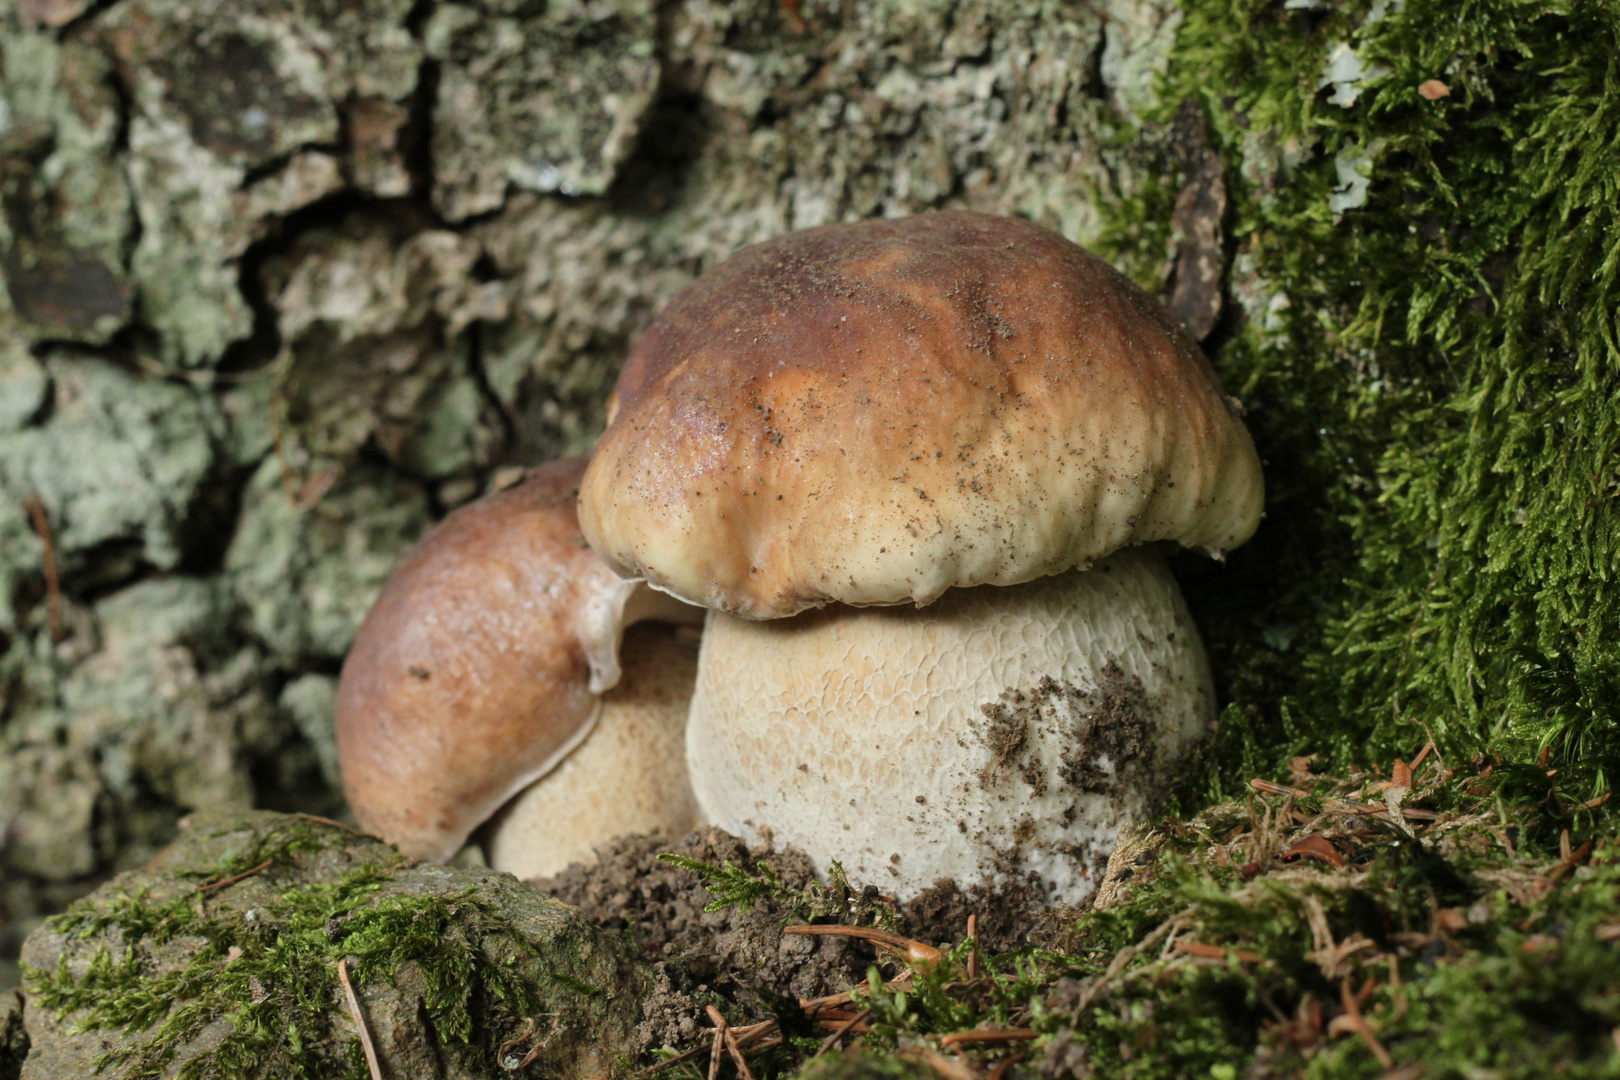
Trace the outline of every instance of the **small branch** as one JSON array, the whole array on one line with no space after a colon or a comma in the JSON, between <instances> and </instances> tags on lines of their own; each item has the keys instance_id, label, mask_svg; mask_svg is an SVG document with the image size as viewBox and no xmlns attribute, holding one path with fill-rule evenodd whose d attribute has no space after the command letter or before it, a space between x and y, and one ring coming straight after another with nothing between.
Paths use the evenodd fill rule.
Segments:
<instances>
[{"instance_id":1,"label":"small branch","mask_svg":"<svg viewBox=\"0 0 1620 1080\"><path fill-rule=\"evenodd\" d=\"M1386 1070L1393 1068L1394 1062L1389 1052L1374 1035L1369 1024L1360 1010L1360 995L1351 991L1349 977L1345 976L1341 984L1341 1001L1352 1028L1362 1039L1382 1067Z\"/></svg>"},{"instance_id":2,"label":"small branch","mask_svg":"<svg viewBox=\"0 0 1620 1080\"><path fill-rule=\"evenodd\" d=\"M198 886L197 892L206 892L227 887L241 881L262 871L273 865L274 859L269 859L250 869L219 881Z\"/></svg>"},{"instance_id":3,"label":"small branch","mask_svg":"<svg viewBox=\"0 0 1620 1080\"><path fill-rule=\"evenodd\" d=\"M822 1056L837 1046L842 1039L856 1026L863 1023L872 1014L869 1009L852 1016L844 1022L825 1039L813 1057L817 1058Z\"/></svg>"},{"instance_id":4,"label":"small branch","mask_svg":"<svg viewBox=\"0 0 1620 1080\"><path fill-rule=\"evenodd\" d=\"M363 1015L349 976L346 958L339 958L336 966L338 975L344 991L348 1009L358 1029L371 1080L383 1080L382 1074L370 1032Z\"/></svg>"},{"instance_id":5,"label":"small branch","mask_svg":"<svg viewBox=\"0 0 1620 1080\"><path fill-rule=\"evenodd\" d=\"M800 924L785 927L782 933L804 936L826 935L851 937L867 941L893 952L911 964L925 969L940 962L942 955L938 949L915 940L873 927L857 927L841 925L808 925Z\"/></svg>"},{"instance_id":6,"label":"small branch","mask_svg":"<svg viewBox=\"0 0 1620 1080\"><path fill-rule=\"evenodd\" d=\"M967 935L971 943L967 966L967 975L970 980L976 980L979 975L979 956L978 923L977 916L975 912L968 916L967 927Z\"/></svg>"},{"instance_id":7,"label":"small branch","mask_svg":"<svg viewBox=\"0 0 1620 1080\"><path fill-rule=\"evenodd\" d=\"M861 986L835 994L815 999L800 999L801 1009L812 1016L821 1010L847 1004L853 1001L854 994ZM892 979L884 983L882 988L890 990L908 987L912 972L909 968Z\"/></svg>"},{"instance_id":8,"label":"small branch","mask_svg":"<svg viewBox=\"0 0 1620 1080\"><path fill-rule=\"evenodd\" d=\"M703 1046L698 1046L680 1054L642 1069L638 1075L645 1076L651 1076L673 1066L689 1060L703 1052Z\"/></svg>"},{"instance_id":9,"label":"small branch","mask_svg":"<svg viewBox=\"0 0 1620 1080\"><path fill-rule=\"evenodd\" d=\"M778 1023L773 1019L760 1022L746 1027L733 1029L739 1046L751 1044L775 1032ZM700 1045L673 1057L644 1068L639 1072L640 1076L650 1076L701 1054L705 1048ZM760 1048L776 1044L764 1043Z\"/></svg>"},{"instance_id":10,"label":"small branch","mask_svg":"<svg viewBox=\"0 0 1620 1080\"><path fill-rule=\"evenodd\" d=\"M707 1005L706 1012L716 1027L718 1036L724 1040L726 1047L744 1080L754 1080L741 1051L736 1038L724 1017L714 1005Z\"/></svg>"},{"instance_id":11,"label":"small branch","mask_svg":"<svg viewBox=\"0 0 1620 1080\"><path fill-rule=\"evenodd\" d=\"M969 1043L1016 1041L1036 1039L1040 1034L1032 1029L1022 1028L974 1030L957 1032L945 1035L940 1040L940 1046L945 1047Z\"/></svg>"},{"instance_id":12,"label":"small branch","mask_svg":"<svg viewBox=\"0 0 1620 1080\"><path fill-rule=\"evenodd\" d=\"M715 1028L712 1038L709 1069L707 1075L707 1080L718 1080L720 1062L722 1057L723 1049L723 1038L720 1028Z\"/></svg>"},{"instance_id":13,"label":"small branch","mask_svg":"<svg viewBox=\"0 0 1620 1080\"><path fill-rule=\"evenodd\" d=\"M1282 785L1267 780L1255 778L1250 780L1250 786L1255 790L1264 794L1286 796L1297 798L1308 798L1310 793L1298 788Z\"/></svg>"},{"instance_id":14,"label":"small branch","mask_svg":"<svg viewBox=\"0 0 1620 1080\"><path fill-rule=\"evenodd\" d=\"M527 1041L533 1034L535 1025L534 1020L531 1016L526 1020L524 1029L516 1036L502 1043L497 1049L497 1061L502 1063L503 1067L509 1051Z\"/></svg>"},{"instance_id":15,"label":"small branch","mask_svg":"<svg viewBox=\"0 0 1620 1080\"><path fill-rule=\"evenodd\" d=\"M1022 1059L1020 1055L1011 1055L998 1063L990 1074L988 1080L1002 1080L1013 1065Z\"/></svg>"},{"instance_id":16,"label":"small branch","mask_svg":"<svg viewBox=\"0 0 1620 1080\"><path fill-rule=\"evenodd\" d=\"M56 644L64 640L66 634L62 611L62 595L53 536L43 504L38 495L31 495L23 504L41 544L42 566L46 589L47 620L52 643Z\"/></svg>"},{"instance_id":17,"label":"small branch","mask_svg":"<svg viewBox=\"0 0 1620 1080\"><path fill-rule=\"evenodd\" d=\"M979 1074L966 1062L959 1057L953 1060L931 1050L925 1050L920 1056L920 1060L927 1064L940 1076L948 1080L980 1080Z\"/></svg>"}]
</instances>

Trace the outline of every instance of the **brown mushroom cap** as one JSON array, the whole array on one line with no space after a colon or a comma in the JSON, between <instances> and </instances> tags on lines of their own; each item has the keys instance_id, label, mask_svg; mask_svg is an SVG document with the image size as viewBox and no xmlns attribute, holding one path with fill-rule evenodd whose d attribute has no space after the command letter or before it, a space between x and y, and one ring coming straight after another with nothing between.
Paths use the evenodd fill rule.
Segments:
<instances>
[{"instance_id":1,"label":"brown mushroom cap","mask_svg":"<svg viewBox=\"0 0 1620 1080\"><path fill-rule=\"evenodd\" d=\"M431 531L396 569L362 626L343 667L337 699L337 744L346 793L361 825L414 856L442 860L454 854L472 831L514 793L550 769L589 733L603 691L618 681L617 645L625 607L638 585L622 579L591 553L578 529L573 505L585 459L573 459L533 470L523 482L461 508Z\"/></svg>"},{"instance_id":2,"label":"brown mushroom cap","mask_svg":"<svg viewBox=\"0 0 1620 1080\"><path fill-rule=\"evenodd\" d=\"M1111 267L1059 236L1025 222L973 213L949 212L811 229L748 248L699 279L672 302L638 343L616 386L616 414L581 484L581 529L606 560L685 600L753 619L778 618L834 601L855 605L928 604L950 587L1018 583L1081 565L1128 545L1163 539L1218 554L1248 539L1260 517L1263 481L1253 445L1205 358L1155 302Z\"/></svg>"}]
</instances>

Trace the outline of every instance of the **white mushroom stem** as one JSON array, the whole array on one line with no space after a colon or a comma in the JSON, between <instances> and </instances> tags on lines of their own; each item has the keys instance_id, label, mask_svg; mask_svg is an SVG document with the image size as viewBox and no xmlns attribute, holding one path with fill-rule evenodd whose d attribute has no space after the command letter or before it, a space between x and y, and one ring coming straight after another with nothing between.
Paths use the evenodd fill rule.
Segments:
<instances>
[{"instance_id":1,"label":"white mushroom stem","mask_svg":"<svg viewBox=\"0 0 1620 1080\"><path fill-rule=\"evenodd\" d=\"M681 642L677 628L661 623L643 623L626 629L618 655L623 674L617 686L602 697L594 729L538 781L513 797L481 831L489 865L526 879L554 875L573 861L594 861L594 851L616 835L660 830L679 835L696 825L696 808L686 776L683 735L696 672L696 649ZM664 614L689 619L692 608L683 605Z\"/></svg>"},{"instance_id":2,"label":"white mushroom stem","mask_svg":"<svg viewBox=\"0 0 1620 1080\"><path fill-rule=\"evenodd\" d=\"M754 840L768 827L776 842L800 847L823 867L836 858L855 878L906 897L944 878L993 884L1037 874L1053 900L1075 902L1091 892L1121 830L1149 815L1167 791L1174 764L1214 719L1214 696L1204 651L1182 597L1160 554L1136 547L1099 561L1092 567L1014 586L953 589L927 608L831 608L783 619L753 623L712 611L704 636L687 737L690 778L704 818Z\"/></svg>"}]
</instances>

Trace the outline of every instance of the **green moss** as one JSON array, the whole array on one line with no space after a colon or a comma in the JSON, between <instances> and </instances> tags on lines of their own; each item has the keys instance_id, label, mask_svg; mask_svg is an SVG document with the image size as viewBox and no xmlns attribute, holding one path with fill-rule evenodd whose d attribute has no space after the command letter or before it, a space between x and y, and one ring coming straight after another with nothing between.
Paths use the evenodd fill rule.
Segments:
<instances>
[{"instance_id":1,"label":"green moss","mask_svg":"<svg viewBox=\"0 0 1620 1080\"><path fill-rule=\"evenodd\" d=\"M842 922L894 931L898 924L898 911L893 903L882 898L875 887L853 888L839 860L832 860L826 872L826 884L813 880L801 890L785 886L776 870L766 862L759 862L755 873L739 867L727 860L720 867L674 853L659 854L658 860L695 874L714 898L703 908L708 914L734 907L745 912L762 900L772 901L784 914L784 922Z\"/></svg>"},{"instance_id":2,"label":"green moss","mask_svg":"<svg viewBox=\"0 0 1620 1080\"><path fill-rule=\"evenodd\" d=\"M1612 1033L1620 1016L1620 989L1612 978L1620 951L1620 862L1611 824L1557 816L1554 809L1502 798L1521 771L1482 783L1432 774L1413 802L1436 808L1437 821L1410 834L1374 819L1343 816L1344 796L1377 802L1377 784L1336 783L1320 798L1226 803L1187 823L1171 823L1151 879L1126 906L1083 918L1068 948L1092 958L1078 973L1084 981L1115 967L1112 988L1069 1018L1101 1075L1127 1077L1228 1076L1380 1077L1391 1069L1345 1021L1345 993L1357 993L1372 1036L1398 1067L1422 1064L1425 1076L1614 1076L1618 1064ZM1326 833L1349 861L1346 867L1290 864L1281 858L1300 838ZM1561 867L1560 841L1548 837L1561 820L1600 838L1591 865ZM1216 950L1214 958L1162 944L1177 939ZM1137 950L1123 966L1116 963L1126 949Z\"/></svg>"},{"instance_id":3,"label":"green moss","mask_svg":"<svg viewBox=\"0 0 1620 1080\"><path fill-rule=\"evenodd\" d=\"M1196 0L1188 4L1167 83L1165 114L1189 97L1202 106L1227 169L1234 299L1248 302L1248 318L1229 315L1211 350L1229 389L1243 399L1269 474L1268 521L1225 570L1182 566L1232 703L1205 780L1213 795L1306 747L1364 763L1422 743L1422 723L1456 756L1491 748L1523 757L1544 748L1591 793L1608 789L1620 750L1620 434L1620 124L1620 6L1550 0L1360 2L1294 11L1272 0ZM1164 191L1115 208L1114 251L1123 261L1162 265L1163 236L1131 230L1132 221L1169 210ZM1353 104L1337 104L1323 78L1342 47L1353 48L1365 72ZM1427 101L1417 88L1431 78L1445 83L1449 96ZM1359 171L1368 181L1360 205L1351 179Z\"/></svg>"},{"instance_id":4,"label":"green moss","mask_svg":"<svg viewBox=\"0 0 1620 1080\"><path fill-rule=\"evenodd\" d=\"M602 992L589 982L589 942L573 942L579 957L545 954L485 890L469 886L448 890L403 881L417 864L368 839L356 859L343 846L356 839L344 829L311 818L283 817L273 829L248 831L235 824L220 833L237 839L211 864L174 867L156 888L97 895L49 921L48 930L66 940L54 968L24 970L34 1006L72 1020L73 1030L123 1033L94 1068L116 1067L124 1077L328 1076L340 1061L344 1075L363 1078L367 1071L353 1035L342 1026L336 964L345 957L356 988L404 985L419 996L424 1027L439 1044L467 1046L478 1059L529 1018L588 1001ZM315 861L334 867L352 861L352 867L308 880ZM263 880L287 871L299 885L284 889ZM259 886L248 896L222 897L229 888ZM203 889L244 874L243 885Z\"/></svg>"}]
</instances>

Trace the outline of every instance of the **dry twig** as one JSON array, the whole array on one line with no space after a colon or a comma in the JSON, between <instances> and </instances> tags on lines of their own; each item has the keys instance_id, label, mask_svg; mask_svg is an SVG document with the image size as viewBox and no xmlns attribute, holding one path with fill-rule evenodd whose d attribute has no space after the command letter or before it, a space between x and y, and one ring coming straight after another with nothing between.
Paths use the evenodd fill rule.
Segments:
<instances>
[{"instance_id":1,"label":"dry twig","mask_svg":"<svg viewBox=\"0 0 1620 1080\"><path fill-rule=\"evenodd\" d=\"M816 925L798 924L785 927L782 933L803 936L827 935L851 937L868 941L891 952L911 965L927 968L940 962L942 955L937 948L915 940L877 928L840 925Z\"/></svg>"},{"instance_id":2,"label":"dry twig","mask_svg":"<svg viewBox=\"0 0 1620 1080\"><path fill-rule=\"evenodd\" d=\"M715 1006L709 1004L706 1008L707 1014L716 1027L718 1035L724 1042L741 1076L746 1080L755 1080L749 1069L734 1034L724 1017Z\"/></svg>"},{"instance_id":3,"label":"dry twig","mask_svg":"<svg viewBox=\"0 0 1620 1080\"><path fill-rule=\"evenodd\" d=\"M710 1062L707 1076L708 1080L717 1080L723 1051L723 1036L718 1026L712 1035Z\"/></svg>"},{"instance_id":4,"label":"dry twig","mask_svg":"<svg viewBox=\"0 0 1620 1080\"><path fill-rule=\"evenodd\" d=\"M348 1010L357 1027L371 1080L382 1080L382 1075L374 1044L348 973L346 958L340 958L337 963L337 972L344 991Z\"/></svg>"},{"instance_id":5,"label":"dry twig","mask_svg":"<svg viewBox=\"0 0 1620 1080\"><path fill-rule=\"evenodd\" d=\"M233 876L214 882L198 886L197 892L207 892L224 888L241 881L262 871L273 865L274 859L268 859L254 867Z\"/></svg>"},{"instance_id":6,"label":"dry twig","mask_svg":"<svg viewBox=\"0 0 1620 1080\"><path fill-rule=\"evenodd\" d=\"M950 1033L940 1038L941 1047L952 1046L969 1043L1019 1041L1031 1040L1038 1037L1038 1032L1025 1028L1011 1028L1007 1029L979 1029Z\"/></svg>"},{"instance_id":7,"label":"dry twig","mask_svg":"<svg viewBox=\"0 0 1620 1080\"><path fill-rule=\"evenodd\" d=\"M1392 1069L1394 1064L1393 1057L1374 1035L1360 1008L1362 995L1351 991L1349 977L1345 976L1341 983L1341 999L1350 1028L1362 1039L1385 1070ZM1370 977L1364 991L1370 991L1372 985Z\"/></svg>"},{"instance_id":8,"label":"dry twig","mask_svg":"<svg viewBox=\"0 0 1620 1080\"><path fill-rule=\"evenodd\" d=\"M60 643L66 636L62 610L62 596L53 535L42 501L36 494L28 498L23 504L41 544L42 570L45 581L47 620L52 644Z\"/></svg>"},{"instance_id":9,"label":"dry twig","mask_svg":"<svg viewBox=\"0 0 1620 1080\"><path fill-rule=\"evenodd\" d=\"M871 1015L871 1010L869 1009L855 1014L846 1020L825 1039L813 1057L820 1057L836 1047L842 1039Z\"/></svg>"}]
</instances>

